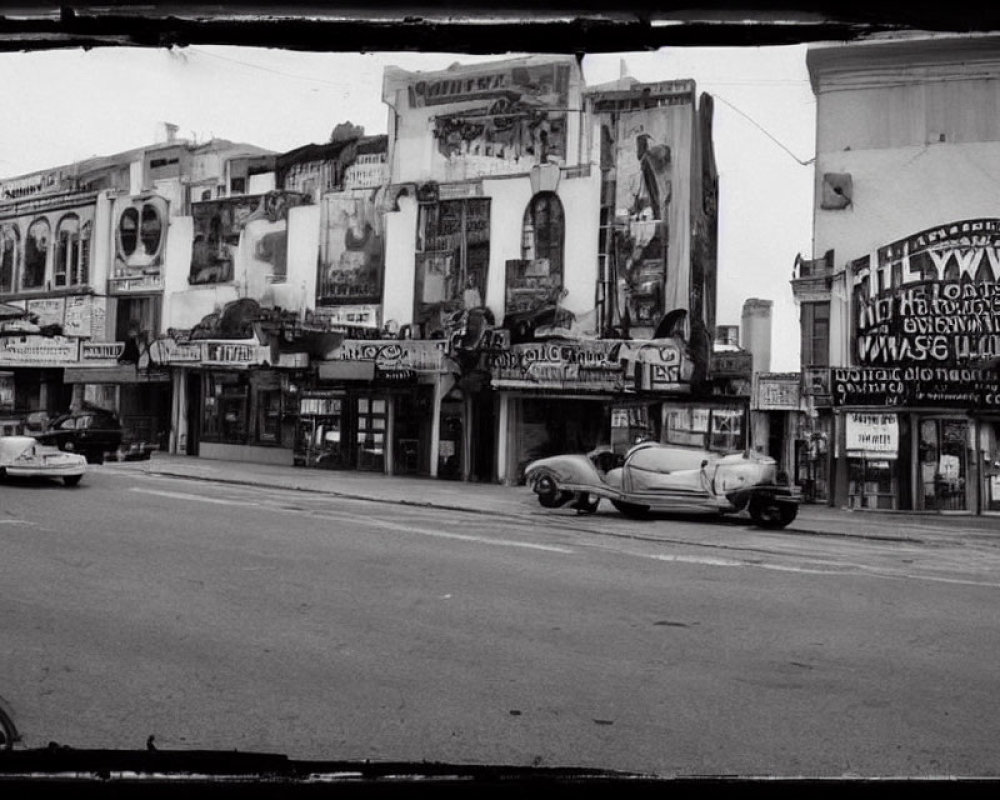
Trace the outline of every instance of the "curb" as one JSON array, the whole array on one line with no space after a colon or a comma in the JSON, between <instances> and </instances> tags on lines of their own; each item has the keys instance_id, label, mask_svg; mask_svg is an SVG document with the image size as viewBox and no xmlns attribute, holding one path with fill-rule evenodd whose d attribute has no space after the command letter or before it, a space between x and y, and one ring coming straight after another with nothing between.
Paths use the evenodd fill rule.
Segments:
<instances>
[{"instance_id":1,"label":"curb","mask_svg":"<svg viewBox=\"0 0 1000 800\"><path fill-rule=\"evenodd\" d=\"M479 509L431 501L420 501L396 498L377 497L329 489L319 489L297 485L279 485L270 488L336 497L359 501L390 504L413 507L438 509L473 514L495 516L498 512L494 509ZM928 540L909 536L889 536L873 534L859 534L840 531L790 529L768 531L769 533L832 537L913 544L926 544ZM150 469L144 470L144 474L193 481L206 481L226 485L257 487L264 485L258 481L230 478L210 477ZM534 519L531 515L515 512L504 512L511 516L527 519ZM657 541L654 537L641 537L635 537Z\"/></svg>"}]
</instances>

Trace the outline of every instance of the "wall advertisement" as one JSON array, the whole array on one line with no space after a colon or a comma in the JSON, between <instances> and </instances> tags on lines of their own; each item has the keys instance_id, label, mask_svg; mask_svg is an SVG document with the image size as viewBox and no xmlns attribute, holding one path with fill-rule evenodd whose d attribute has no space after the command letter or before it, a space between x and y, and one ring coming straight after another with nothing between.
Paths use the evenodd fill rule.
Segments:
<instances>
[{"instance_id":1,"label":"wall advertisement","mask_svg":"<svg viewBox=\"0 0 1000 800\"><path fill-rule=\"evenodd\" d=\"M929 229L884 246L849 265L854 314L855 360L859 365L880 367L968 365L1000 356L1000 219L986 218L960 221Z\"/></svg>"}]
</instances>

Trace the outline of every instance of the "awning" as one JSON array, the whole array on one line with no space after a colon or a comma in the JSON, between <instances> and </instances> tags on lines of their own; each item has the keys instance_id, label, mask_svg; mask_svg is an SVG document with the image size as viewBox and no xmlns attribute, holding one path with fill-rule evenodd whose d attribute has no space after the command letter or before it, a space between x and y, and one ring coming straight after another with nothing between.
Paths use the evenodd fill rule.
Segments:
<instances>
[{"instance_id":1,"label":"awning","mask_svg":"<svg viewBox=\"0 0 1000 800\"><path fill-rule=\"evenodd\" d=\"M5 303L0 303L0 319L14 319L26 317L26 310L17 306Z\"/></svg>"},{"instance_id":2,"label":"awning","mask_svg":"<svg viewBox=\"0 0 1000 800\"><path fill-rule=\"evenodd\" d=\"M320 380L331 381L343 380L364 381L372 381L375 376L375 361L342 360L336 361L322 362L318 364L317 374Z\"/></svg>"},{"instance_id":3,"label":"awning","mask_svg":"<svg viewBox=\"0 0 1000 800\"><path fill-rule=\"evenodd\" d=\"M63 377L64 383L73 384L122 384L145 383L164 383L170 381L170 373L166 370L137 370L135 366L130 364L123 364L116 366L88 367L65 367Z\"/></svg>"}]
</instances>

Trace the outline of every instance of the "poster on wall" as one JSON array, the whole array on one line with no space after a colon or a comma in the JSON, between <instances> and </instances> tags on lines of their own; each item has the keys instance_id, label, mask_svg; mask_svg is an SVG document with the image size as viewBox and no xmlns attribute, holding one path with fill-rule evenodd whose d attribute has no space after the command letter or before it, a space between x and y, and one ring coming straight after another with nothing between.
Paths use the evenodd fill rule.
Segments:
<instances>
[{"instance_id":1,"label":"poster on wall","mask_svg":"<svg viewBox=\"0 0 1000 800\"><path fill-rule=\"evenodd\" d=\"M569 105L569 88L572 66L564 61L525 63L517 65L495 65L482 68L465 68L460 75L427 76L409 84L408 93L411 108L442 106L457 106L434 116L434 134L440 154L447 159L472 162L481 172L502 171L505 165L522 172L533 164L564 163L566 158L567 109Z\"/></svg>"},{"instance_id":2,"label":"poster on wall","mask_svg":"<svg viewBox=\"0 0 1000 800\"><path fill-rule=\"evenodd\" d=\"M329 194L323 197L321 216L321 237L317 294L317 303L321 305L361 305L381 303L384 266L384 247L383 218L377 207L378 188Z\"/></svg>"},{"instance_id":3,"label":"poster on wall","mask_svg":"<svg viewBox=\"0 0 1000 800\"><path fill-rule=\"evenodd\" d=\"M959 221L923 231L884 246L849 265L854 313L855 359L860 366L884 367L912 365L931 368L949 365L966 365L1000 356L1000 219L987 218Z\"/></svg>"},{"instance_id":4,"label":"poster on wall","mask_svg":"<svg viewBox=\"0 0 1000 800\"><path fill-rule=\"evenodd\" d=\"M847 412L845 419L846 440L845 447L848 457L876 457L886 459L894 459L898 456L899 439L898 416L893 413L869 412Z\"/></svg>"},{"instance_id":5,"label":"poster on wall","mask_svg":"<svg viewBox=\"0 0 1000 800\"><path fill-rule=\"evenodd\" d=\"M29 299L26 304L28 315L37 319L36 324L42 327L53 325L64 326L65 298L61 297L53 298L45 298Z\"/></svg>"},{"instance_id":6,"label":"poster on wall","mask_svg":"<svg viewBox=\"0 0 1000 800\"><path fill-rule=\"evenodd\" d=\"M422 205L418 225L418 252L416 259L414 322L422 328L424 337L439 332L444 333L457 326L463 313L483 307L488 279L490 248L490 199L476 199L437 201Z\"/></svg>"}]
</instances>

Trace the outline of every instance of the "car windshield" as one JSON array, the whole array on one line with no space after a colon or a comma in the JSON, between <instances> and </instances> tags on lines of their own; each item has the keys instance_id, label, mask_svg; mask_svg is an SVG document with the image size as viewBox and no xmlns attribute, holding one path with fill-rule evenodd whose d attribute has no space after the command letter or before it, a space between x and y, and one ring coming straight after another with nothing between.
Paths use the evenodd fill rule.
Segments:
<instances>
[{"instance_id":1,"label":"car windshield","mask_svg":"<svg viewBox=\"0 0 1000 800\"><path fill-rule=\"evenodd\" d=\"M7 92L0 142L0 420L11 435L0 437L0 707L11 720L0 746L46 758L103 749L155 755L208 752L345 762L340 774L366 776L365 763L406 764L406 776L439 764L611 770L662 777L861 778L996 776L1000 478L1000 33L943 35L882 25L860 37L852 19L827 25L796 11L768 12L752 25L724 10L649 15L622 7L597 16L500 9L454 36L446 19L385 9L356 28L305 13L228 15L110 4L20 16L0 28L0 84Z\"/></svg>"}]
</instances>

